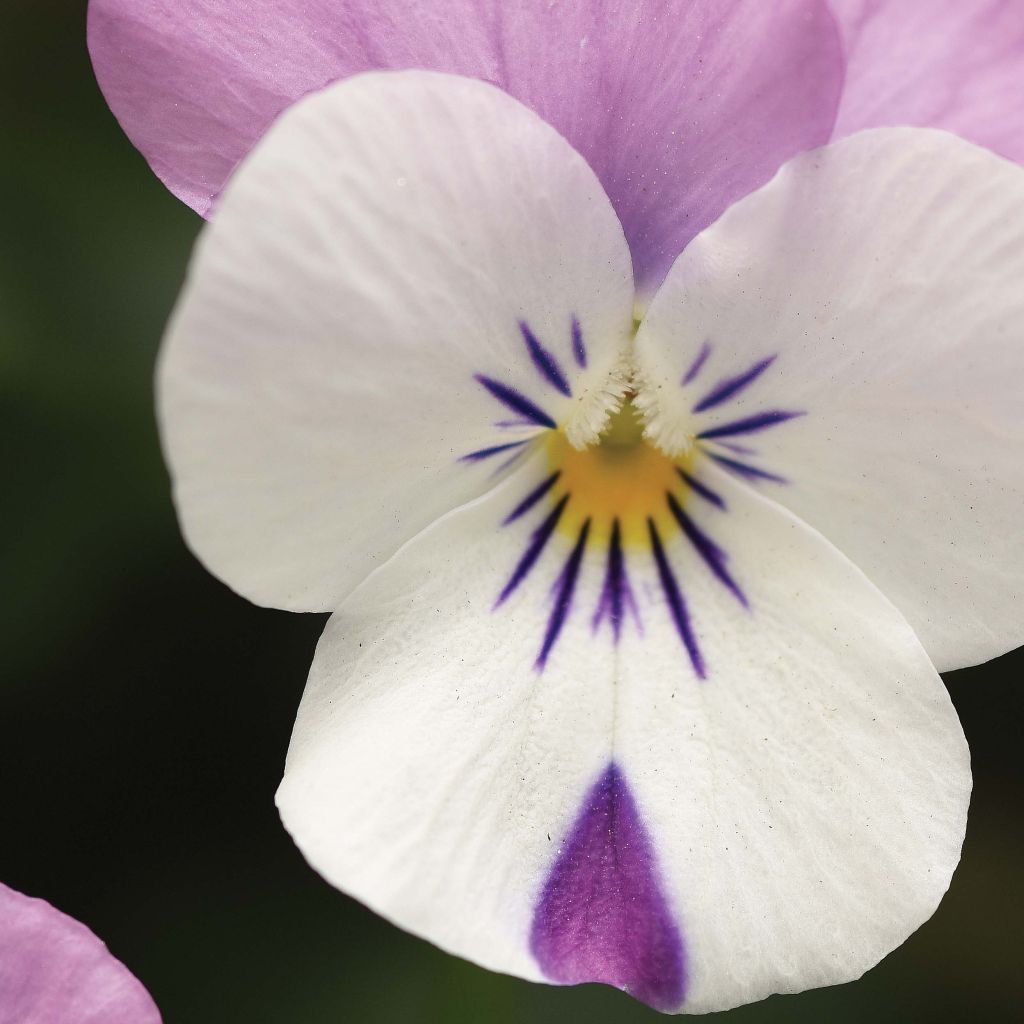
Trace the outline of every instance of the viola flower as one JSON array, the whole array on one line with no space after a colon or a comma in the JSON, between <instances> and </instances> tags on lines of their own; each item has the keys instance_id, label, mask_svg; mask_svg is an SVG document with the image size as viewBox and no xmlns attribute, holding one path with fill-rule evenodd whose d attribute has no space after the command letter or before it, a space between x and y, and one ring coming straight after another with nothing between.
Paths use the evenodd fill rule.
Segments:
<instances>
[{"instance_id":1,"label":"viola flower","mask_svg":"<svg viewBox=\"0 0 1024 1024\"><path fill-rule=\"evenodd\" d=\"M39 899L29 898L0 884L0 1020L7 1024L160 1024L161 1016L147 991L88 928Z\"/></svg>"},{"instance_id":2,"label":"viola flower","mask_svg":"<svg viewBox=\"0 0 1024 1024\"><path fill-rule=\"evenodd\" d=\"M950 64L950 101L933 110L913 106L944 57L937 41L910 79L879 94L858 86L857 69L910 33L892 5L789 3L585 5L462 6L442 25L433 5L342 5L335 5L207 1L184 14L161 4L93 0L90 44L108 97L161 176L204 213L217 201L160 356L158 415L187 542L217 576L262 605L335 612L317 650L277 800L287 828L322 875L402 926L482 965L541 981L613 983L661 1010L699 1012L858 977L934 912L959 857L971 781L965 740L937 671L984 660L1017 645L1024 553L1016 530L1024 427L1016 384L1021 367L1024 170L945 132L891 128L862 133L778 163L837 134L893 119L956 128L965 65ZM422 70L360 73L287 109L233 176L235 165L290 100L353 70L441 63L499 84ZM993 119L976 140L995 147L1015 129Z\"/></svg>"},{"instance_id":3,"label":"viola flower","mask_svg":"<svg viewBox=\"0 0 1024 1024\"><path fill-rule=\"evenodd\" d=\"M959 857L970 786L967 745L935 666L987 658L1018 640L1020 407L1024 170L946 133L908 129L869 131L795 159L686 247L636 330L630 254L622 228L593 171L556 131L505 93L475 80L414 71L358 75L292 107L232 179L202 240L160 358L159 417L186 539L211 570L253 601L294 609L337 608L317 649L278 798L285 825L322 875L399 924L485 966L540 980L610 982L663 1010L703 1011L859 976L933 913Z\"/></svg>"}]
</instances>

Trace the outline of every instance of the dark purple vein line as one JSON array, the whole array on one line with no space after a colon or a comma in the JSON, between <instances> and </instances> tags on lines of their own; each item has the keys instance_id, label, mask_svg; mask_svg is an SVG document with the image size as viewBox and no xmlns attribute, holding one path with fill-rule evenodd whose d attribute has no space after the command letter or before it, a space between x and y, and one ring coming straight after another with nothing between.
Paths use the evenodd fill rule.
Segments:
<instances>
[{"instance_id":1,"label":"dark purple vein line","mask_svg":"<svg viewBox=\"0 0 1024 1024\"><path fill-rule=\"evenodd\" d=\"M532 535L527 547L494 605L496 609L512 594L529 573L537 561L555 529L570 496L566 493Z\"/></svg>"},{"instance_id":2,"label":"dark purple vein line","mask_svg":"<svg viewBox=\"0 0 1024 1024\"><path fill-rule=\"evenodd\" d=\"M561 470L557 470L527 495L503 520L502 525L507 525L518 519L526 513L554 486L561 474Z\"/></svg>"},{"instance_id":3,"label":"dark purple vein line","mask_svg":"<svg viewBox=\"0 0 1024 1024\"><path fill-rule=\"evenodd\" d=\"M632 596L625 565L621 542L621 531L619 521L617 517L613 522L612 532L609 540L608 557L605 578L599 603L592 620L592 629L596 630L607 615L611 625L615 643L619 642L626 603L632 603Z\"/></svg>"},{"instance_id":4,"label":"dark purple vein line","mask_svg":"<svg viewBox=\"0 0 1024 1024\"><path fill-rule=\"evenodd\" d=\"M730 400L751 384L774 362L777 357L773 355L753 365L750 369L736 376L722 380L702 399L693 408L693 413L699 413Z\"/></svg>"},{"instance_id":5,"label":"dark purple vein line","mask_svg":"<svg viewBox=\"0 0 1024 1024\"><path fill-rule=\"evenodd\" d=\"M805 415L802 411L771 410L753 415L702 431L696 435L699 440L710 440L716 438L758 432L775 426L792 419Z\"/></svg>"},{"instance_id":6,"label":"dark purple vein line","mask_svg":"<svg viewBox=\"0 0 1024 1024\"><path fill-rule=\"evenodd\" d=\"M704 499L713 505L723 510L727 507L723 498L681 467L677 467L677 472L680 477L687 486Z\"/></svg>"},{"instance_id":7,"label":"dark purple vein line","mask_svg":"<svg viewBox=\"0 0 1024 1024\"><path fill-rule=\"evenodd\" d=\"M479 373L475 378L491 395L508 408L536 424L553 429L557 426L555 421L545 412L524 396L514 389Z\"/></svg>"},{"instance_id":8,"label":"dark purple vein line","mask_svg":"<svg viewBox=\"0 0 1024 1024\"><path fill-rule=\"evenodd\" d=\"M569 613L590 528L589 517L582 525L576 544L563 569L554 607L551 613L544 641L535 663L535 668L539 671L543 669L547 659L558 638Z\"/></svg>"},{"instance_id":9,"label":"dark purple vein line","mask_svg":"<svg viewBox=\"0 0 1024 1024\"><path fill-rule=\"evenodd\" d=\"M527 439L495 446L478 450L461 456L459 461L480 461L501 453L521 446L527 443Z\"/></svg>"},{"instance_id":10,"label":"dark purple vein line","mask_svg":"<svg viewBox=\"0 0 1024 1024\"><path fill-rule=\"evenodd\" d=\"M697 526L671 493L666 494L669 508L684 534L715 577L729 590L744 607L750 607L746 597L727 569L726 564L728 556L714 541Z\"/></svg>"},{"instance_id":11,"label":"dark purple vein line","mask_svg":"<svg viewBox=\"0 0 1024 1024\"><path fill-rule=\"evenodd\" d=\"M587 359L586 350L583 338L581 326L577 318L573 315L571 328L573 353L578 366L581 368L585 368L587 364Z\"/></svg>"},{"instance_id":12,"label":"dark purple vein line","mask_svg":"<svg viewBox=\"0 0 1024 1024\"><path fill-rule=\"evenodd\" d=\"M783 477L736 459L721 455L705 448L706 453L718 463L740 475L749 479L769 481L786 485L789 481Z\"/></svg>"},{"instance_id":13,"label":"dark purple vein line","mask_svg":"<svg viewBox=\"0 0 1024 1024\"><path fill-rule=\"evenodd\" d=\"M681 385L685 386L693 382L697 377L711 353L711 344L709 340L705 340L696 357L684 375L681 381Z\"/></svg>"},{"instance_id":14,"label":"dark purple vein line","mask_svg":"<svg viewBox=\"0 0 1024 1024\"><path fill-rule=\"evenodd\" d=\"M661 586L673 620L697 676L702 679L706 678L706 671L704 661L693 631L687 607L672 569L668 562L662 543L653 519L648 518L648 526L651 546L659 574Z\"/></svg>"},{"instance_id":15,"label":"dark purple vein line","mask_svg":"<svg viewBox=\"0 0 1024 1024\"><path fill-rule=\"evenodd\" d=\"M548 350L543 347L528 325L522 321L518 324L535 367L546 380L558 391L566 397L571 397L571 390L562 370L555 358Z\"/></svg>"}]
</instances>

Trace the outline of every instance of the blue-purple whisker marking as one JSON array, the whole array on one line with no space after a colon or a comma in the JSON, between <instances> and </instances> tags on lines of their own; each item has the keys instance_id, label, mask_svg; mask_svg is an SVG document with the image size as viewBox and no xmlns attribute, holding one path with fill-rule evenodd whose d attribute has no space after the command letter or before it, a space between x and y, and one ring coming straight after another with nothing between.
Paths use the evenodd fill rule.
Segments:
<instances>
[{"instance_id":1,"label":"blue-purple whisker marking","mask_svg":"<svg viewBox=\"0 0 1024 1024\"><path fill-rule=\"evenodd\" d=\"M716 492L700 481L681 467L677 467L677 473L685 484L697 494L705 500L715 506L721 509L726 509L726 504L723 498Z\"/></svg>"},{"instance_id":2,"label":"blue-purple whisker marking","mask_svg":"<svg viewBox=\"0 0 1024 1024\"><path fill-rule=\"evenodd\" d=\"M723 403L733 398L756 380L778 357L774 355L760 361L744 372L733 377L722 380L692 408L694 413L699 413Z\"/></svg>"},{"instance_id":3,"label":"blue-purple whisker marking","mask_svg":"<svg viewBox=\"0 0 1024 1024\"><path fill-rule=\"evenodd\" d=\"M707 455L723 466L746 478L754 480L763 480L781 484L788 484L788 480L783 477L739 460L725 456L708 449L704 449Z\"/></svg>"},{"instance_id":4,"label":"blue-purple whisker marking","mask_svg":"<svg viewBox=\"0 0 1024 1024\"><path fill-rule=\"evenodd\" d=\"M710 440L716 438L752 433L767 429L792 419L805 415L802 411L771 410L753 415L699 432L696 436L698 440Z\"/></svg>"},{"instance_id":5,"label":"blue-purple whisker marking","mask_svg":"<svg viewBox=\"0 0 1024 1024\"><path fill-rule=\"evenodd\" d=\"M657 566L661 586L675 626L686 649L695 672L700 679L706 678L706 670L703 658L693 631L688 610L677 581L667 558L653 518L648 518L648 527L652 552Z\"/></svg>"},{"instance_id":6,"label":"blue-purple whisker marking","mask_svg":"<svg viewBox=\"0 0 1024 1024\"><path fill-rule=\"evenodd\" d=\"M542 345L530 328L525 322L520 321L519 327L535 367L544 378L558 391L566 397L571 397L571 390L567 380L555 357Z\"/></svg>"},{"instance_id":7,"label":"blue-purple whisker marking","mask_svg":"<svg viewBox=\"0 0 1024 1024\"><path fill-rule=\"evenodd\" d=\"M725 551L697 526L671 493L666 494L669 508L684 534L715 577L729 590L744 607L750 607L746 597L727 569L726 564L728 557Z\"/></svg>"},{"instance_id":8,"label":"blue-purple whisker marking","mask_svg":"<svg viewBox=\"0 0 1024 1024\"><path fill-rule=\"evenodd\" d=\"M507 407L527 420L538 425L552 429L556 428L556 422L543 410L519 392L512 388L484 375L476 374L475 378L492 396Z\"/></svg>"},{"instance_id":9,"label":"blue-purple whisker marking","mask_svg":"<svg viewBox=\"0 0 1024 1024\"><path fill-rule=\"evenodd\" d=\"M478 461L487 459L498 454L518 448L528 443L528 439L518 441L494 446L478 450L467 454L460 457L459 461Z\"/></svg>"},{"instance_id":10,"label":"blue-purple whisker marking","mask_svg":"<svg viewBox=\"0 0 1024 1024\"><path fill-rule=\"evenodd\" d=\"M571 327L573 353L577 364L581 368L587 367L587 358L585 346L583 338L582 329L577 317L573 315Z\"/></svg>"},{"instance_id":11,"label":"blue-purple whisker marking","mask_svg":"<svg viewBox=\"0 0 1024 1024\"><path fill-rule=\"evenodd\" d=\"M606 617L610 620L615 643L619 641L626 607L629 606L636 615L636 608L628 578L621 542L620 521L616 518L613 522L608 551L608 559L604 583L598 605L592 620L592 628L595 632Z\"/></svg>"},{"instance_id":12,"label":"blue-purple whisker marking","mask_svg":"<svg viewBox=\"0 0 1024 1024\"><path fill-rule=\"evenodd\" d=\"M569 613L590 528L589 517L582 525L577 541L561 574L554 606L550 615L548 625L542 647L535 662L535 668L539 671L543 669L547 659L558 638Z\"/></svg>"},{"instance_id":13,"label":"blue-purple whisker marking","mask_svg":"<svg viewBox=\"0 0 1024 1024\"><path fill-rule=\"evenodd\" d=\"M520 502L502 521L502 525L507 525L518 519L534 507L555 484L561 475L561 471L557 470L543 481Z\"/></svg>"},{"instance_id":14,"label":"blue-purple whisker marking","mask_svg":"<svg viewBox=\"0 0 1024 1024\"><path fill-rule=\"evenodd\" d=\"M495 608L501 605L516 589L529 573L537 561L554 531L569 499L567 494L562 497L549 514L532 535L529 543L512 574L495 603Z\"/></svg>"},{"instance_id":15,"label":"blue-purple whisker marking","mask_svg":"<svg viewBox=\"0 0 1024 1024\"><path fill-rule=\"evenodd\" d=\"M750 447L732 442L718 440L716 443L721 447L735 454L747 456L755 456L759 454L758 450Z\"/></svg>"},{"instance_id":16,"label":"blue-purple whisker marking","mask_svg":"<svg viewBox=\"0 0 1024 1024\"><path fill-rule=\"evenodd\" d=\"M704 340L702 346L694 360L684 375L681 380L681 385L685 386L693 382L697 377L704 365L710 355L712 349L710 340Z\"/></svg>"}]
</instances>

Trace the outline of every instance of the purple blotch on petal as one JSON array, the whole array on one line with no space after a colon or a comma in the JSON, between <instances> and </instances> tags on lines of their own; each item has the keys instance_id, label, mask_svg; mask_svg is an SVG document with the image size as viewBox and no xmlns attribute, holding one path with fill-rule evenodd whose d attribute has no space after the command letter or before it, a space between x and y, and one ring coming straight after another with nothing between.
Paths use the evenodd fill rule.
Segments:
<instances>
[{"instance_id":1,"label":"purple blotch on petal","mask_svg":"<svg viewBox=\"0 0 1024 1024\"><path fill-rule=\"evenodd\" d=\"M525 514L554 486L561 474L561 470L557 470L546 479L525 497L504 519L502 525L507 525L513 522Z\"/></svg>"},{"instance_id":2,"label":"purple blotch on petal","mask_svg":"<svg viewBox=\"0 0 1024 1024\"><path fill-rule=\"evenodd\" d=\"M743 373L721 381L702 399L693 408L693 413L700 413L731 399L751 384L778 358L774 355L755 364L749 369Z\"/></svg>"},{"instance_id":3,"label":"purple blotch on petal","mask_svg":"<svg viewBox=\"0 0 1024 1024\"><path fill-rule=\"evenodd\" d=\"M557 390L566 397L571 397L571 390L562 370L556 359L548 350L543 347L535 335L526 323L521 321L519 326L532 360L539 373Z\"/></svg>"},{"instance_id":4,"label":"purple blotch on petal","mask_svg":"<svg viewBox=\"0 0 1024 1024\"><path fill-rule=\"evenodd\" d=\"M689 384L694 381L700 372L711 352L712 348L711 344L709 340L705 340L701 348L693 362L681 380L681 385L684 386Z\"/></svg>"},{"instance_id":5,"label":"purple blotch on petal","mask_svg":"<svg viewBox=\"0 0 1024 1024\"><path fill-rule=\"evenodd\" d=\"M708 440L720 437L751 433L767 429L806 414L800 411L771 410L757 414L702 431L696 435L699 440Z\"/></svg>"},{"instance_id":6,"label":"purple blotch on petal","mask_svg":"<svg viewBox=\"0 0 1024 1024\"><path fill-rule=\"evenodd\" d=\"M731 592L744 607L749 607L746 597L727 569L726 564L728 557L725 551L697 526L671 493L667 493L667 501L670 509L684 534L715 577Z\"/></svg>"},{"instance_id":7,"label":"purple blotch on petal","mask_svg":"<svg viewBox=\"0 0 1024 1024\"><path fill-rule=\"evenodd\" d=\"M658 570L661 586L673 620L697 676L702 679L706 678L706 669L702 654L693 631L688 610L671 566L668 561L659 535L653 519L648 518L648 525L651 547Z\"/></svg>"},{"instance_id":8,"label":"purple blotch on petal","mask_svg":"<svg viewBox=\"0 0 1024 1024\"><path fill-rule=\"evenodd\" d=\"M585 346L583 338L581 326L576 316L572 317L572 346L575 359L579 367L585 368L587 364L587 359Z\"/></svg>"},{"instance_id":9,"label":"purple blotch on petal","mask_svg":"<svg viewBox=\"0 0 1024 1024\"><path fill-rule=\"evenodd\" d=\"M660 1011L679 1010L686 996L686 972L682 936L662 891L652 845L621 769L613 761L588 793L578 817L545 884L531 926L530 949L548 979L566 984L598 982L615 986Z\"/></svg>"},{"instance_id":10,"label":"purple blotch on petal","mask_svg":"<svg viewBox=\"0 0 1024 1024\"><path fill-rule=\"evenodd\" d=\"M552 429L556 427L555 421L544 411L516 390L489 377L477 374L475 378L490 394L507 407L535 424Z\"/></svg>"},{"instance_id":11,"label":"purple blotch on petal","mask_svg":"<svg viewBox=\"0 0 1024 1024\"><path fill-rule=\"evenodd\" d=\"M727 468L732 470L739 475L749 479L769 481L786 485L789 481L778 475L736 459L721 455L708 449L707 454L717 462Z\"/></svg>"},{"instance_id":12,"label":"purple blotch on petal","mask_svg":"<svg viewBox=\"0 0 1024 1024\"><path fill-rule=\"evenodd\" d=\"M721 509L726 509L726 504L723 498L718 494L691 474L680 467L677 467L677 473L686 485L696 493L710 503Z\"/></svg>"},{"instance_id":13,"label":"purple blotch on petal","mask_svg":"<svg viewBox=\"0 0 1024 1024\"><path fill-rule=\"evenodd\" d=\"M460 457L459 461L477 461L484 460L493 456L512 449L517 448L527 443L527 439L503 444L482 449L469 453Z\"/></svg>"},{"instance_id":14,"label":"purple blotch on petal","mask_svg":"<svg viewBox=\"0 0 1024 1024\"><path fill-rule=\"evenodd\" d=\"M589 517L582 525L577 541L559 578L554 606L550 615L548 625L542 647L535 662L535 667L538 671L543 669L547 659L557 640L569 613L582 559L590 528Z\"/></svg>"},{"instance_id":15,"label":"purple blotch on petal","mask_svg":"<svg viewBox=\"0 0 1024 1024\"><path fill-rule=\"evenodd\" d=\"M495 603L495 608L501 605L515 590L526 577L535 564L555 529L569 498L567 493L560 500L543 522L534 532L526 549L512 574Z\"/></svg>"}]
</instances>

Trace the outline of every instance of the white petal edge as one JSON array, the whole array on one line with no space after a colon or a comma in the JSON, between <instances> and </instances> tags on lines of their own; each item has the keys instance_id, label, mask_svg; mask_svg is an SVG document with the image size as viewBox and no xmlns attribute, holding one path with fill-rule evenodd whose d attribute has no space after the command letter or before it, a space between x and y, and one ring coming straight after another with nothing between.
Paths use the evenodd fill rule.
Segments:
<instances>
[{"instance_id":1,"label":"white petal edge","mask_svg":"<svg viewBox=\"0 0 1024 1024\"><path fill-rule=\"evenodd\" d=\"M565 140L527 108L486 83L437 73L410 71L360 74L301 101L284 114L236 173L199 245L165 340L158 371L158 418L182 527L189 545L213 573L255 602L295 610L330 610L372 569L428 523L493 485L495 458L471 465L457 460L472 452L522 440L538 426L495 427L516 417L473 377L480 373L512 387L581 438L594 433L622 382L614 375L632 330L632 272L622 229L596 177ZM561 394L532 362L519 325L526 322L571 386L572 398ZM586 350L585 369L574 355L572 317L579 319Z\"/></svg>"},{"instance_id":2,"label":"white petal edge","mask_svg":"<svg viewBox=\"0 0 1024 1024\"><path fill-rule=\"evenodd\" d=\"M1024 170L947 133L922 129L882 129L864 132L792 160L770 184L737 204L690 245L674 266L637 335L637 354L647 386L648 412L656 434L670 441L770 409L799 410L807 414L761 433L729 438L755 447L759 464L790 482L770 494L842 549L900 607L941 671L982 662L1019 645L1023 639L1024 535L1019 523L1024 500L1024 288ZM728 402L695 417L690 411L712 384L768 356L778 356L768 372ZM679 381L705 341L712 349L700 379L683 388Z\"/></svg>"},{"instance_id":3,"label":"white petal edge","mask_svg":"<svg viewBox=\"0 0 1024 1024\"><path fill-rule=\"evenodd\" d=\"M724 548L750 602L749 612L723 587L681 535L666 543L708 664L708 679L697 680L669 616L649 551L627 555L644 633L627 623L619 649L590 624L604 572L604 551L588 552L565 633L540 676L532 666L567 546L557 545L506 606L490 609L522 547L524 534L498 524L547 467L526 465L490 494L435 524L365 582L333 617L321 641L298 716L278 801L284 823L309 861L325 878L404 928L491 969L541 980L527 940L542 888L590 787L613 758L621 767L646 823L670 905L684 935L689 983L684 1013L723 1009L766 996L850 980L877 962L934 912L959 858L970 791L969 753L946 690L909 626L864 575L819 535L773 503L704 466L701 473L727 501L729 511L702 510L694 496L685 507Z\"/></svg>"}]
</instances>

